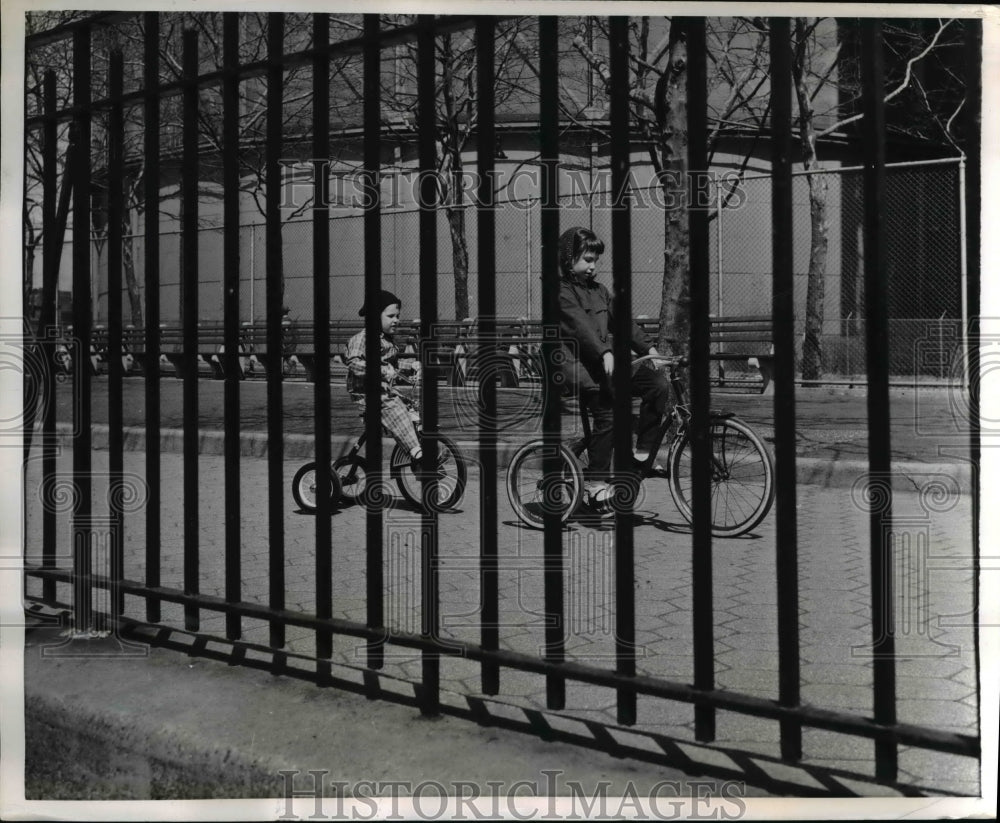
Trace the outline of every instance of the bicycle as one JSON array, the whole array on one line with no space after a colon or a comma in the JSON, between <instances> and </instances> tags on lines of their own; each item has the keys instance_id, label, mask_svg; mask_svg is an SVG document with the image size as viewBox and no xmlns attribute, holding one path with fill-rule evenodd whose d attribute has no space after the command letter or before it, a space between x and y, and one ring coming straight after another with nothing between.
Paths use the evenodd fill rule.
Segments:
<instances>
[{"instance_id":1,"label":"bicycle","mask_svg":"<svg viewBox=\"0 0 1000 823\"><path fill-rule=\"evenodd\" d=\"M455 507L463 496L467 481L467 464L456 443L444 434L437 434L438 454L436 468L428 479L426 493L423 481L413 469L411 455L397 442L389 456L389 473L404 498L416 507L426 506L433 511L442 512ZM334 460L331 466L331 502L335 503L342 499L350 504L363 500L367 487L367 469L365 458L361 453L367 438L367 432L363 431L346 454ZM311 513L316 511L316 462L312 461L299 468L292 481L293 496L300 509ZM393 389L399 384L417 386L398 373L388 385ZM414 426L419 439L423 439L422 428L414 420ZM410 410L414 408L414 402L400 393ZM383 427L382 433L389 437L389 432Z\"/></svg>"},{"instance_id":2,"label":"bicycle","mask_svg":"<svg viewBox=\"0 0 1000 823\"><path fill-rule=\"evenodd\" d=\"M710 438L712 446L712 534L721 537L736 537L757 527L768 514L774 500L774 469L770 452L757 434L745 423L731 413L712 410L710 414ZM580 407L583 437L567 444L558 444L559 472L547 478L542 471L546 454L551 454L542 439L532 440L521 447L510 460L506 480L508 497L518 518L529 527L541 527L546 511L556 511L564 524L574 515L583 499L583 459L591 433L586 410ZM673 503L688 523L692 523L691 482L691 447L688 433L691 415L684 385L676 372L688 364L687 358L648 355L634 360L632 366L643 362L662 361L669 369L669 377L675 400L659 427L654 446L645 460L635 464L631 480L626 480L626 493L638 493L637 484L652 476L667 477ZM673 432L665 470L657 465L657 455L670 428ZM612 497L613 504L617 502L619 492ZM628 491L629 482L637 486Z\"/></svg>"}]
</instances>

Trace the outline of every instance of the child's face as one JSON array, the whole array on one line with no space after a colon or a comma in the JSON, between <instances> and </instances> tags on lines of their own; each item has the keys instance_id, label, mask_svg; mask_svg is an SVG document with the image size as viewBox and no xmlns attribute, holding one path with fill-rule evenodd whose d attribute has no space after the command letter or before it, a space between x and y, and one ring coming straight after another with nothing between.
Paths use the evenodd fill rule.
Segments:
<instances>
[{"instance_id":1,"label":"child's face","mask_svg":"<svg viewBox=\"0 0 1000 823\"><path fill-rule=\"evenodd\" d=\"M381 315L381 322L382 332L387 335L391 336L394 332L400 321L400 304L392 304L385 309Z\"/></svg>"},{"instance_id":2,"label":"child's face","mask_svg":"<svg viewBox=\"0 0 1000 823\"><path fill-rule=\"evenodd\" d=\"M592 251L587 251L573 262L572 272L577 275L581 275L592 279L596 273L596 263L600 256Z\"/></svg>"}]
</instances>

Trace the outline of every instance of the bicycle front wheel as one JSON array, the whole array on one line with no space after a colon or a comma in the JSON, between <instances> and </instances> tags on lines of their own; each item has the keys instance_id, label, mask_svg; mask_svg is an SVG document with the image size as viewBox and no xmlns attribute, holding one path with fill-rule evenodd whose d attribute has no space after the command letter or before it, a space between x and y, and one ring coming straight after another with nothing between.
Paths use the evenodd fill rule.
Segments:
<instances>
[{"instance_id":1,"label":"bicycle front wheel","mask_svg":"<svg viewBox=\"0 0 1000 823\"><path fill-rule=\"evenodd\" d=\"M533 441L522 446L515 454L509 464L506 481L508 497L515 514L528 526L542 528L546 512L556 512L561 522L566 522L580 504L583 490L583 476L579 461L565 445L559 444L559 472L554 476L546 477L543 471L546 455L551 453L542 441Z\"/></svg>"},{"instance_id":2,"label":"bicycle front wheel","mask_svg":"<svg viewBox=\"0 0 1000 823\"><path fill-rule=\"evenodd\" d=\"M300 510L311 513L315 512L317 508L317 500L316 489L317 485L316 474L317 465L315 461L306 464L299 468L294 477L292 483L293 497ZM330 479L331 505L335 506L341 497L342 490L340 480L335 470L331 470Z\"/></svg>"},{"instance_id":3,"label":"bicycle front wheel","mask_svg":"<svg viewBox=\"0 0 1000 823\"><path fill-rule=\"evenodd\" d=\"M367 471L364 459L358 456L352 457L347 454L335 460L333 464L333 469L339 480L342 490L342 497L349 503L357 503L362 497L367 486Z\"/></svg>"},{"instance_id":4,"label":"bicycle front wheel","mask_svg":"<svg viewBox=\"0 0 1000 823\"><path fill-rule=\"evenodd\" d=\"M394 447L390 461L390 469L404 498L414 505L420 507L427 506L430 510L441 512L456 506L464 493L467 481L467 465L456 443L446 436L439 434L437 468L429 479L426 501L422 481L413 471L409 454L398 444Z\"/></svg>"},{"instance_id":5,"label":"bicycle front wheel","mask_svg":"<svg viewBox=\"0 0 1000 823\"><path fill-rule=\"evenodd\" d=\"M774 470L770 453L763 442L749 426L735 418L714 417L710 422L710 436L712 453L710 506L713 536L734 537L750 532L766 517L774 500ZM692 465L690 440L684 435L673 443L670 458L671 476L670 491L676 507L688 522L692 523Z\"/></svg>"}]
</instances>

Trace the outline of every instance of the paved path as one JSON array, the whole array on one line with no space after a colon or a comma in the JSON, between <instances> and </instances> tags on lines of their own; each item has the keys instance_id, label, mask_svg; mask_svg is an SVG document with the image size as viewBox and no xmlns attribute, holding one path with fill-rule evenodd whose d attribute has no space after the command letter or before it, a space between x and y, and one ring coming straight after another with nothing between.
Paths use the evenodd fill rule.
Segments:
<instances>
[{"instance_id":1,"label":"paved path","mask_svg":"<svg viewBox=\"0 0 1000 823\"><path fill-rule=\"evenodd\" d=\"M924 387L915 389L892 389L890 395L892 459L910 462L960 462L968 459L969 398L962 390ZM867 405L864 391L829 387L804 388L797 388L797 455L830 461L867 460ZM540 423L540 396L536 389L501 390L498 426L501 440L522 440L538 432ZM476 390L441 387L439 404L441 429L461 440L477 438L478 402ZM312 383L286 381L283 385L283 430L288 434L313 435L315 428ZM732 410L767 437L773 436L773 398L759 395L714 394L711 406ZM266 432L266 384L262 381L245 381L240 384L240 416L242 432ZM203 378L198 382L199 428L204 431L221 431L224 418L224 383ZM171 377L161 379L160 422L164 429L181 429L185 423L183 412L183 382ZM340 383L331 386L333 432L359 434L362 422ZM134 377L124 380L123 414L125 426L145 426L144 380ZM94 424L108 423L108 382L106 376L93 379L91 409ZM72 420L72 386L68 381L60 384L56 395L59 420ZM579 427L578 420L568 416L562 421L565 432Z\"/></svg>"},{"instance_id":2,"label":"paved path","mask_svg":"<svg viewBox=\"0 0 1000 823\"><path fill-rule=\"evenodd\" d=\"M970 497L961 494L896 494L897 530L909 541L896 566L899 720L974 734L977 714L973 647ZM816 706L871 713L869 596L868 518L849 490L800 487L798 500L803 701ZM713 551L717 685L761 697L777 697L777 670L774 517L772 513L753 537L716 541ZM653 480L637 507L635 585L641 672L686 683L692 677L691 574L690 533L673 506L663 482ZM614 666L613 532L605 525L576 522L564 533L567 651L569 658L608 668ZM505 648L536 655L543 640L541 533L521 528L511 513L500 478L499 516L501 645ZM460 510L439 517L441 617L445 635L477 643L480 602L478 571L480 475L474 468ZM385 514L386 625L413 632L420 626L420 515L400 503ZM268 588L267 464L257 458L242 459L242 596L246 601L266 603ZM333 514L334 616L360 621L365 619L365 514L355 506ZM200 589L205 594L224 595L224 459L204 454L199 458ZM284 466L285 606L308 613L314 609L315 517L295 511L288 487L298 461ZM161 504L162 585L181 588L183 572L182 457L164 453ZM975 761L902 747L900 755L901 780L934 791L977 793ZM860 776L873 774L872 746L867 741L807 729L804 763L845 769ZM776 724L719 712L718 742L747 752L777 755ZM693 742L690 707L640 697L638 729ZM565 717L614 724L614 696L608 689L568 684ZM502 699L514 706L544 709L544 679L506 670L501 675ZM126 578L143 580L146 539L142 500L125 519ZM479 694L478 665L464 659L442 662L442 688L455 695ZM31 463L26 486L29 559L39 552L38 463ZM387 660L386 674L419 682L420 661L407 653ZM95 514L105 508L107 452L94 452ZM352 640L337 642L335 659L348 665L364 665ZM314 649L310 632L289 628L289 649L308 654ZM128 451L124 469L136 478L145 476L144 452ZM266 627L257 621L244 620L245 639L267 643ZM223 634L223 617L204 611L202 630ZM164 622L183 626L180 609L164 607ZM70 546L66 517L60 518L60 547ZM142 617L139 601L127 598L128 614ZM67 449L59 458L59 472L72 471Z\"/></svg>"}]
</instances>

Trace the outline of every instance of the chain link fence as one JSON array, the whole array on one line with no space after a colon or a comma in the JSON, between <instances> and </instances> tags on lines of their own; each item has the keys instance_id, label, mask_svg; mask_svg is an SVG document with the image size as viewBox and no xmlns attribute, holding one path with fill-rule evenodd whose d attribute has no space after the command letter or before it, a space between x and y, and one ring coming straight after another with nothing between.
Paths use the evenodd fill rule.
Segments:
<instances>
[{"instance_id":1,"label":"chain link fence","mask_svg":"<svg viewBox=\"0 0 1000 823\"><path fill-rule=\"evenodd\" d=\"M961 170L957 160L891 165L887 171L886 233L892 375L898 377L949 378L961 347L964 226L961 213ZM824 276L815 278L813 289L820 289L822 372L828 379L863 377L865 368L863 261L863 192L861 168L795 174L793 181L793 217L797 358L801 358L810 286L810 259L821 248L825 253ZM711 307L717 317L771 315L771 178L747 174L728 197L732 176L715 180L710 228ZM541 312L541 244L539 199L502 201L497 208L497 315L538 319ZM664 258L665 211L658 190L635 189L632 201L632 245L633 315L656 318L659 314ZM419 210L395 207L382 214L383 284L402 298L404 317L416 317L419 312ZM363 216L356 212L331 217L331 318L356 319L364 291ZM312 321L312 221L302 220L283 224L284 303L293 321ZM240 234L241 322L265 322L266 270L265 233L262 225L244 225ZM209 325L223 322L223 237L221 227L199 232L199 317ZM607 246L599 277L611 285L611 213L608 193L603 190L561 198L561 226L583 225L592 228ZM161 321L169 326L181 322L180 233L164 231L160 237L160 283ZM452 231L444 209L437 212L439 317L456 318ZM468 266L468 316L477 316L476 211L471 205L463 210ZM93 243L95 324L107 323L107 242ZM128 237L140 299L144 288L144 237ZM813 242L813 223L825 228L825 245ZM70 248L64 250L62 284L68 284ZM132 321L128 293L122 295L126 325ZM37 248L32 265L40 275L42 260Z\"/></svg>"},{"instance_id":2,"label":"chain link fence","mask_svg":"<svg viewBox=\"0 0 1000 823\"><path fill-rule=\"evenodd\" d=\"M964 227L961 216L961 170L958 161L903 164L888 167L886 209L883 216L886 235L886 278L888 286L891 372L895 376L943 377L943 363L955 360L961 341ZM825 376L863 377L865 358L864 327L863 170L855 168L796 175L793 179L793 219L797 360L801 359L809 296L811 254L822 250L822 242L813 242L815 221L818 239L825 232L825 274L814 283L822 307L821 346ZM721 255L716 257L713 305L719 315L769 315L771 297L770 176L747 176L741 183L744 197L740 207L721 211ZM927 349L937 343L941 348L937 357L929 358ZM813 201L825 203L823 211Z\"/></svg>"}]
</instances>

